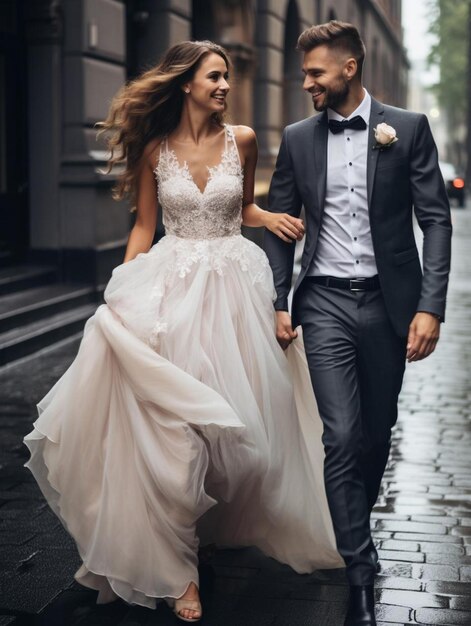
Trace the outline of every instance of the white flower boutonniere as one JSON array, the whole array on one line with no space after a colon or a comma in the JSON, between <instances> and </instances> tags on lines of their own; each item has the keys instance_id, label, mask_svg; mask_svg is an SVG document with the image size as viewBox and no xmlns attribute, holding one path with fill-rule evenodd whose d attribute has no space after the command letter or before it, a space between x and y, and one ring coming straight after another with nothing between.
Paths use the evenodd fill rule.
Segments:
<instances>
[{"instance_id":1,"label":"white flower boutonniere","mask_svg":"<svg viewBox=\"0 0 471 626\"><path fill-rule=\"evenodd\" d=\"M385 123L377 124L377 126L374 130L376 143L373 147L373 149L380 149L380 150L391 147L398 139L396 134L396 130L392 127Z\"/></svg>"}]
</instances>

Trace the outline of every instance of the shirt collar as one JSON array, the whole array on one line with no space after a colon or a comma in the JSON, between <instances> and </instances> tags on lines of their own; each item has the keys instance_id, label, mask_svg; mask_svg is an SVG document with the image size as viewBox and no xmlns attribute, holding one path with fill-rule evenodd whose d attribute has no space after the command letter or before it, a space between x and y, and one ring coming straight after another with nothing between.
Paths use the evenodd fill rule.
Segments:
<instances>
[{"instance_id":1,"label":"shirt collar","mask_svg":"<svg viewBox=\"0 0 471 626\"><path fill-rule=\"evenodd\" d=\"M358 115L362 117L367 125L368 127L369 122L371 107L371 97L367 90L363 88L364 93L364 97L362 101L355 111L352 112L348 118L344 118L338 113L332 109L328 108L327 111L328 119L336 120L341 121L345 119L349 120Z\"/></svg>"}]
</instances>

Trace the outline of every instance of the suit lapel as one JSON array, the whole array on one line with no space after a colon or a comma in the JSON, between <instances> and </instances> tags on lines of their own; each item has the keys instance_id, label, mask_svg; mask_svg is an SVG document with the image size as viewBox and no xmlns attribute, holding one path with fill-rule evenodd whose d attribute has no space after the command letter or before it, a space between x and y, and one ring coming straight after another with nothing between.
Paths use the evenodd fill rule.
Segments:
<instances>
[{"instance_id":1,"label":"suit lapel","mask_svg":"<svg viewBox=\"0 0 471 626\"><path fill-rule=\"evenodd\" d=\"M372 98L369 124L368 131L368 145L367 168L367 189L368 207L370 208L376 170L377 163L379 158L380 150L372 148L375 144L374 129L380 123L384 122L384 108L382 104L373 98Z\"/></svg>"},{"instance_id":2,"label":"suit lapel","mask_svg":"<svg viewBox=\"0 0 471 626\"><path fill-rule=\"evenodd\" d=\"M326 188L327 168L327 147L328 133L327 114L325 111L323 114L318 116L317 122L314 127L314 146L315 156L317 192L318 206L322 215L324 208Z\"/></svg>"}]
</instances>

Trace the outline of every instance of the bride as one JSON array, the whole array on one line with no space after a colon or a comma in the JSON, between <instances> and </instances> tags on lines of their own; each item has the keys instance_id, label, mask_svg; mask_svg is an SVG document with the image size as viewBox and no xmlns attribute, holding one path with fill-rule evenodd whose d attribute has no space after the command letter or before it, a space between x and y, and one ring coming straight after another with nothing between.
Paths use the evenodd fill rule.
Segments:
<instances>
[{"instance_id":1,"label":"bride","mask_svg":"<svg viewBox=\"0 0 471 626\"><path fill-rule=\"evenodd\" d=\"M228 89L228 55L220 46L206 42L183 42L169 49L161 63L125 87L113 102L103 128L110 133L110 167L121 162L126 166L115 191L135 198L137 217L129 238L124 263L115 269L105 291L105 302L86 325L78 355L66 373L38 405L39 417L25 441L32 454L28 464L47 500L76 543L83 563L75 577L80 583L99 591L97 602L109 602L119 596L128 602L155 608L156 599L165 599L183 621L197 621L203 615L198 594L198 545L253 546L302 573L344 566L336 550L324 489L322 430L299 337L284 354L275 337L272 274L262 249L241 236L241 224L266 227L288 242L303 237L303 222L289 216L266 212L254 204L254 176L257 157L256 137L250 128L222 123ZM152 247L158 206L162 211L167 235Z\"/></svg>"}]
</instances>

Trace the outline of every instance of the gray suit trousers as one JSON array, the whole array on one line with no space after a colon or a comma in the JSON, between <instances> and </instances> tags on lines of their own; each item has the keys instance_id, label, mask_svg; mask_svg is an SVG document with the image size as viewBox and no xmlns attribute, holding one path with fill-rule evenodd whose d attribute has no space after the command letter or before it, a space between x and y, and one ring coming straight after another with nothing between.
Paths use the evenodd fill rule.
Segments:
<instances>
[{"instance_id":1,"label":"gray suit trousers","mask_svg":"<svg viewBox=\"0 0 471 626\"><path fill-rule=\"evenodd\" d=\"M370 514L378 495L390 448L391 429L397 418L397 402L405 369L406 339L395 334L386 311L381 291L353 292L317 285L306 277L297 296L298 318L302 327L307 358L312 382L324 428L323 441L326 453L324 471L326 490L339 552L346 562L348 579L351 585L373 584L378 556L370 533Z\"/></svg>"}]
</instances>

